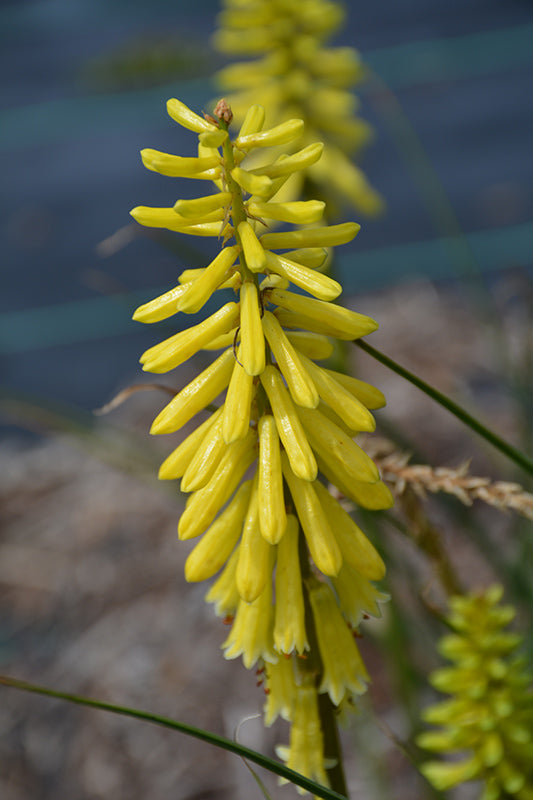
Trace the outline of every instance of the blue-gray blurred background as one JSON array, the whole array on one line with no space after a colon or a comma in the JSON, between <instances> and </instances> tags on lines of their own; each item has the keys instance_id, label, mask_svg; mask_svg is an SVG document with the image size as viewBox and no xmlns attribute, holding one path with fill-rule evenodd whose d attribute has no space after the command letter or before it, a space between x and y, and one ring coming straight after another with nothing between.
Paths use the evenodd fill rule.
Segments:
<instances>
[{"instance_id":1,"label":"blue-gray blurred background","mask_svg":"<svg viewBox=\"0 0 533 800\"><path fill-rule=\"evenodd\" d=\"M191 153L195 140L167 117L164 103L169 96L178 96L200 111L217 92L209 76L225 61L209 48L218 4L213 0L51 0L3 2L0 9L2 123L0 127L2 272L0 331L2 383L12 390L92 408L102 404L138 373L137 357L154 336L129 319L136 302L171 284L180 270L199 259L206 240L177 256L141 233L130 242L131 227L99 248L99 244L130 223L128 210L135 205L170 205L187 189L143 169L137 152L144 146L184 154ZM532 261L533 141L533 4L527 0L402 0L394 3L348 3L348 24L333 43L356 45L368 65L393 93L392 99L375 80L362 90L362 115L375 125L376 137L363 156L362 167L387 201L387 214L378 220L364 221L359 238L341 255L340 266L348 294L373 290L423 277L451 282L472 266L463 243L453 240L456 222L464 232L483 271L488 277L510 268L530 267ZM455 221L444 195L451 201Z\"/></svg>"}]
</instances>

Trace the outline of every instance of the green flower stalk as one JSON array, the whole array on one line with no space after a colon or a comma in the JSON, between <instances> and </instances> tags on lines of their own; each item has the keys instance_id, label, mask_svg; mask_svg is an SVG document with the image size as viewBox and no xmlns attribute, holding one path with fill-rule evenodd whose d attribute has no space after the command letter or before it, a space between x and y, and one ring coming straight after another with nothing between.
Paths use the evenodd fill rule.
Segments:
<instances>
[{"instance_id":1,"label":"green flower stalk","mask_svg":"<svg viewBox=\"0 0 533 800\"><path fill-rule=\"evenodd\" d=\"M418 738L418 744L425 749L442 754L454 754L454 761L430 761L423 766L422 772L438 790L445 791L466 781L476 780L482 783L481 800L493 800L510 797L525 800L533 799L533 694L531 690L532 675L525 670L524 661L515 655L523 637L505 630L515 615L514 608L500 604L504 589L496 584L482 593L455 597L450 602L451 611L448 622L454 632L441 640L438 651L454 665L437 670L431 677L431 683L440 691L450 694L451 698L428 708L424 713L425 721L440 726L440 730L423 733Z\"/></svg>"},{"instance_id":2,"label":"green flower stalk","mask_svg":"<svg viewBox=\"0 0 533 800\"><path fill-rule=\"evenodd\" d=\"M383 204L381 197L369 184L364 174L352 161L373 135L370 125L357 116L358 100L350 89L364 79L364 69L357 51L349 47L330 48L324 43L343 25L345 14L340 5L332 0L313 0L303 3L298 0L224 0L214 41L217 49L230 56L251 56L254 60L231 64L217 73L218 83L227 94L236 118L242 120L251 103L262 103L269 111L269 124L281 123L293 117L304 119L306 126L306 141L323 141L328 146L321 160L309 168L308 178L317 185L330 206L347 203L361 213L372 216L381 212ZM302 196L303 175L297 174L288 185L293 197Z\"/></svg>"},{"instance_id":3,"label":"green flower stalk","mask_svg":"<svg viewBox=\"0 0 533 800\"><path fill-rule=\"evenodd\" d=\"M326 257L325 248L352 240L360 227L354 223L319 227L324 202L279 202L275 196L288 177L319 160L323 147L314 143L247 170L249 152L292 143L302 135L303 123L295 118L264 131L264 110L252 105L235 139L229 137L230 110L221 100L212 116L200 117L175 98L167 106L171 118L198 135L198 156L185 158L143 149L142 159L147 168L167 176L194 178L212 183L214 192L192 200L178 200L172 208L136 207L131 213L139 223L187 234L220 238L221 250L206 268L183 271L177 286L136 310L134 319L148 323L199 311L219 289L231 289L236 296L209 316L148 349L141 358L144 370L163 374L175 369L201 350L219 352L208 367L179 391L155 419L151 431L156 434L176 432L224 393L218 408L196 427L162 463L160 477L166 480L181 479L180 490L190 493L177 530L181 540L201 537L185 563L187 581L204 581L219 573L206 598L231 627L223 647L227 659L241 656L246 667L266 671L266 719L270 724L279 714L295 723L288 762L320 778L327 767L313 755L321 748L321 733L312 737L302 732L316 710L318 693L328 693L334 705L365 690L368 676L352 634L364 614L378 615L383 595L372 583L384 577L385 565L375 548L319 478L319 471L355 502L370 510L391 507L392 497L373 462L353 440L356 433L375 429L371 410L384 405L383 394L368 384L317 365L332 353L331 337L347 340L363 336L378 327L372 319L333 303L342 290L339 283L317 271ZM299 227L277 233L267 230L272 219ZM291 292L291 283L304 293Z\"/></svg>"}]
</instances>

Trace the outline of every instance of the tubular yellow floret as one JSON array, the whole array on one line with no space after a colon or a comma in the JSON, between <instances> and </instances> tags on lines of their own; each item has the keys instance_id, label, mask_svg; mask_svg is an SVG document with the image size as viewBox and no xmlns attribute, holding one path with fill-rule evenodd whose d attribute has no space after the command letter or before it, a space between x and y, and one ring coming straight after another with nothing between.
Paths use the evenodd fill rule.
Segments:
<instances>
[{"instance_id":1,"label":"tubular yellow floret","mask_svg":"<svg viewBox=\"0 0 533 800\"><path fill-rule=\"evenodd\" d=\"M242 479L246 471L257 455L255 450L256 442L255 437L251 431L248 436L228 446L211 480L206 486L190 495L178 525L178 536L183 540L193 538L204 532L233 493Z\"/></svg>"},{"instance_id":2,"label":"tubular yellow floret","mask_svg":"<svg viewBox=\"0 0 533 800\"><path fill-rule=\"evenodd\" d=\"M220 575L205 596L206 601L214 604L215 610L215 614L220 617L233 617L236 611L240 601L235 581L235 575L238 558L238 548L236 548L231 555Z\"/></svg>"},{"instance_id":3,"label":"tubular yellow floret","mask_svg":"<svg viewBox=\"0 0 533 800\"><path fill-rule=\"evenodd\" d=\"M243 249L247 267L254 272L259 272L263 271L266 261L266 257L265 252L252 227L247 221L243 221L238 226L238 233L240 240Z\"/></svg>"},{"instance_id":4,"label":"tubular yellow floret","mask_svg":"<svg viewBox=\"0 0 533 800\"><path fill-rule=\"evenodd\" d=\"M196 178L203 173L209 172L219 171L220 163L220 158L214 155L202 158L196 157L186 157L176 156L152 149L146 148L141 151L141 156L144 166L151 170L170 177L192 177Z\"/></svg>"},{"instance_id":5,"label":"tubular yellow floret","mask_svg":"<svg viewBox=\"0 0 533 800\"><path fill-rule=\"evenodd\" d=\"M222 436L222 420L220 415L216 423L212 426L199 444L196 452L189 463L181 481L180 490L187 493L200 489L208 483L215 471L227 447Z\"/></svg>"},{"instance_id":6,"label":"tubular yellow floret","mask_svg":"<svg viewBox=\"0 0 533 800\"><path fill-rule=\"evenodd\" d=\"M262 129L265 118L265 108L259 105L251 105L245 116L238 135L239 138L259 133Z\"/></svg>"},{"instance_id":7,"label":"tubular yellow floret","mask_svg":"<svg viewBox=\"0 0 533 800\"><path fill-rule=\"evenodd\" d=\"M244 281L240 290L240 326L241 344L240 351L243 367L250 376L260 375L265 367L265 352L264 339L261 321L261 313L259 305L259 298L257 288L251 281Z\"/></svg>"},{"instance_id":8,"label":"tubular yellow floret","mask_svg":"<svg viewBox=\"0 0 533 800\"><path fill-rule=\"evenodd\" d=\"M263 592L272 569L271 554L271 546L261 534L258 521L259 515L257 485L257 479L255 479L248 509L242 533L236 575L237 588L241 599L248 603L253 602Z\"/></svg>"},{"instance_id":9,"label":"tubular yellow floret","mask_svg":"<svg viewBox=\"0 0 533 800\"><path fill-rule=\"evenodd\" d=\"M182 477L187 467L210 428L213 426L222 413L222 408L212 414L187 437L165 460L160 467L158 475L159 479L166 480L178 479Z\"/></svg>"},{"instance_id":10,"label":"tubular yellow floret","mask_svg":"<svg viewBox=\"0 0 533 800\"><path fill-rule=\"evenodd\" d=\"M329 226L321 228L313 228L277 233L266 233L261 238L261 243L265 249L282 249L306 247L329 247L347 243L355 237L361 228L356 222L348 222Z\"/></svg>"},{"instance_id":11,"label":"tubular yellow floret","mask_svg":"<svg viewBox=\"0 0 533 800\"><path fill-rule=\"evenodd\" d=\"M262 320L263 331L278 365L287 383L292 398L297 405L314 408L318 405L319 397L316 387L308 371L301 361L297 353L273 314L265 310Z\"/></svg>"},{"instance_id":12,"label":"tubular yellow floret","mask_svg":"<svg viewBox=\"0 0 533 800\"><path fill-rule=\"evenodd\" d=\"M187 285L187 291L178 298L178 310L187 313L195 313L201 309L217 288L229 278L228 271L233 265L239 253L239 246L235 246L223 248L217 256L194 282Z\"/></svg>"},{"instance_id":13,"label":"tubular yellow floret","mask_svg":"<svg viewBox=\"0 0 533 800\"><path fill-rule=\"evenodd\" d=\"M213 339L233 328L239 318L239 307L236 303L230 302L201 323L177 334L147 350L141 357L144 371L159 373L166 372L185 362Z\"/></svg>"},{"instance_id":14,"label":"tubular yellow floret","mask_svg":"<svg viewBox=\"0 0 533 800\"><path fill-rule=\"evenodd\" d=\"M378 469L370 458L344 431L316 409L299 408L298 412L310 441L314 449L319 449L320 453L328 452L328 462L333 466L338 464L343 471L348 473L352 479L361 482L376 483L380 478Z\"/></svg>"},{"instance_id":15,"label":"tubular yellow floret","mask_svg":"<svg viewBox=\"0 0 533 800\"><path fill-rule=\"evenodd\" d=\"M272 180L265 176L257 176L239 167L235 167L231 172L231 176L242 189L247 193L261 197L268 195L272 187Z\"/></svg>"},{"instance_id":16,"label":"tubular yellow floret","mask_svg":"<svg viewBox=\"0 0 533 800\"><path fill-rule=\"evenodd\" d=\"M300 353L300 358L313 380L320 396L350 429L356 431L375 431L375 421L372 415L364 405L329 374L328 371L314 364L312 360Z\"/></svg>"},{"instance_id":17,"label":"tubular yellow floret","mask_svg":"<svg viewBox=\"0 0 533 800\"><path fill-rule=\"evenodd\" d=\"M309 649L305 628L305 613L298 545L299 526L297 518L292 514L287 517L287 525L285 533L278 546L275 582L275 592L276 596L274 630L274 646L279 653L289 654L295 651L300 655Z\"/></svg>"},{"instance_id":18,"label":"tubular yellow floret","mask_svg":"<svg viewBox=\"0 0 533 800\"><path fill-rule=\"evenodd\" d=\"M190 235L205 236L220 236L220 221L209 221L194 223L181 217L175 212L173 208L157 208L138 206L130 211L130 215L139 223L147 227L164 228L176 232L186 233Z\"/></svg>"},{"instance_id":19,"label":"tubular yellow floret","mask_svg":"<svg viewBox=\"0 0 533 800\"><path fill-rule=\"evenodd\" d=\"M254 379L245 370L239 360L241 356L241 348L239 348L228 389L223 412L222 433L224 440L227 444L242 438L247 434L250 423L250 414L252 398L254 391Z\"/></svg>"},{"instance_id":20,"label":"tubular yellow floret","mask_svg":"<svg viewBox=\"0 0 533 800\"><path fill-rule=\"evenodd\" d=\"M239 488L225 510L216 519L207 530L200 541L188 556L185 565L185 577L188 582L196 582L206 580L219 571L229 558L239 539L249 503L252 485L252 481L245 481Z\"/></svg>"},{"instance_id":21,"label":"tubular yellow floret","mask_svg":"<svg viewBox=\"0 0 533 800\"><path fill-rule=\"evenodd\" d=\"M279 372L275 367L268 365L260 376L262 385L266 392L271 406L279 436L289 459L293 473L304 480L312 481L316 479L317 473L316 461L301 424L298 418L295 407L289 395Z\"/></svg>"},{"instance_id":22,"label":"tubular yellow floret","mask_svg":"<svg viewBox=\"0 0 533 800\"><path fill-rule=\"evenodd\" d=\"M278 203L251 201L247 204L248 211L252 216L261 218L272 219L280 221L302 225L308 224L319 221L322 217L325 205L322 201L308 200L310 201L298 201Z\"/></svg>"},{"instance_id":23,"label":"tubular yellow floret","mask_svg":"<svg viewBox=\"0 0 533 800\"><path fill-rule=\"evenodd\" d=\"M290 174L304 169L318 161L322 154L324 146L320 141L307 146L294 154L278 160L271 164L251 170L252 174L257 175L263 175L271 178L275 178Z\"/></svg>"},{"instance_id":24,"label":"tubular yellow floret","mask_svg":"<svg viewBox=\"0 0 533 800\"><path fill-rule=\"evenodd\" d=\"M177 303L187 288L185 285L180 285L147 303L137 308L133 315L133 320L145 323L151 323L163 320L174 315L177 311Z\"/></svg>"},{"instance_id":25,"label":"tubular yellow floret","mask_svg":"<svg viewBox=\"0 0 533 800\"><path fill-rule=\"evenodd\" d=\"M292 261L285 257L266 251L267 267L276 273L284 277L295 285L305 290L317 298L324 301L330 301L337 298L342 293L342 287L338 282L327 276L317 272L299 263Z\"/></svg>"},{"instance_id":26,"label":"tubular yellow floret","mask_svg":"<svg viewBox=\"0 0 533 800\"><path fill-rule=\"evenodd\" d=\"M303 131L304 125L303 121L299 119L290 119L270 129L255 133L251 133L244 136L240 136L236 139L235 144L239 149L246 150L257 147L267 147L287 144L300 137Z\"/></svg>"},{"instance_id":27,"label":"tubular yellow floret","mask_svg":"<svg viewBox=\"0 0 533 800\"><path fill-rule=\"evenodd\" d=\"M304 355L313 360L323 360L329 358L332 354L334 349L333 345L329 339L321 334L305 331L286 331L287 337L301 355Z\"/></svg>"},{"instance_id":28,"label":"tubular yellow floret","mask_svg":"<svg viewBox=\"0 0 533 800\"><path fill-rule=\"evenodd\" d=\"M211 148L219 148L228 138L228 132L224 130L216 129L208 132L204 132L199 135L199 141L203 146Z\"/></svg>"},{"instance_id":29,"label":"tubular yellow floret","mask_svg":"<svg viewBox=\"0 0 533 800\"><path fill-rule=\"evenodd\" d=\"M268 295L270 300L283 308L301 315L313 321L316 329L317 325L327 330L331 330L331 335L348 340L362 337L378 329L378 324L371 318L332 303L299 295L283 290L274 289L269 291Z\"/></svg>"},{"instance_id":30,"label":"tubular yellow floret","mask_svg":"<svg viewBox=\"0 0 533 800\"><path fill-rule=\"evenodd\" d=\"M228 205L231 201L231 194L228 192L222 192L189 200L185 200L181 199L176 202L173 208L181 216L193 219L224 207Z\"/></svg>"},{"instance_id":31,"label":"tubular yellow floret","mask_svg":"<svg viewBox=\"0 0 533 800\"><path fill-rule=\"evenodd\" d=\"M274 417L270 415L264 415L259 419L258 428L259 444L258 481L259 525L261 533L267 542L271 544L277 544L284 535L287 523L282 478L280 444Z\"/></svg>"},{"instance_id":32,"label":"tubular yellow floret","mask_svg":"<svg viewBox=\"0 0 533 800\"><path fill-rule=\"evenodd\" d=\"M154 420L150 432L154 434L170 433L178 430L217 397L227 387L233 369L234 357L232 350L228 349L221 354L213 363L182 389Z\"/></svg>"},{"instance_id":33,"label":"tubular yellow floret","mask_svg":"<svg viewBox=\"0 0 533 800\"><path fill-rule=\"evenodd\" d=\"M386 405L386 400L382 392L375 387L363 381L348 375L331 370L325 369L326 373L343 386L348 391L364 404L367 408L372 410L381 408Z\"/></svg>"},{"instance_id":34,"label":"tubular yellow floret","mask_svg":"<svg viewBox=\"0 0 533 800\"><path fill-rule=\"evenodd\" d=\"M213 124L198 115L190 109L182 102L175 98L167 100L167 111L170 117L182 126L197 133L212 131L214 128Z\"/></svg>"},{"instance_id":35,"label":"tubular yellow floret","mask_svg":"<svg viewBox=\"0 0 533 800\"><path fill-rule=\"evenodd\" d=\"M291 468L287 454L283 453L282 458L282 464L283 474L287 483L302 526L311 555L318 569L324 574L330 576L337 575L342 565L342 555L327 517L315 491L315 482L307 481L297 477Z\"/></svg>"},{"instance_id":36,"label":"tubular yellow floret","mask_svg":"<svg viewBox=\"0 0 533 800\"><path fill-rule=\"evenodd\" d=\"M310 268L315 269L322 267L328 255L328 251L324 248L307 248L301 248L284 253L284 258Z\"/></svg>"},{"instance_id":37,"label":"tubular yellow floret","mask_svg":"<svg viewBox=\"0 0 533 800\"><path fill-rule=\"evenodd\" d=\"M381 580L385 574L385 565L380 555L351 517L334 498L323 484L317 481L314 486L320 502L330 523L341 552L343 560L363 576L371 580Z\"/></svg>"}]
</instances>

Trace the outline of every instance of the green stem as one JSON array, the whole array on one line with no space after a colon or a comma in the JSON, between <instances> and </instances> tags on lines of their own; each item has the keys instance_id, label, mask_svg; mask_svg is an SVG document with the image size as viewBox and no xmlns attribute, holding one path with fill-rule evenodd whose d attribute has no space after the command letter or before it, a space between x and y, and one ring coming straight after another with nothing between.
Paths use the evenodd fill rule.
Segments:
<instances>
[{"instance_id":1,"label":"green stem","mask_svg":"<svg viewBox=\"0 0 533 800\"><path fill-rule=\"evenodd\" d=\"M86 697L54 690L43 686L32 684L10 677L0 675L0 685L23 691L50 697L87 707L137 719L163 727L172 729L221 748L247 759L312 793L327 800L347 800L342 795L313 781L275 761L251 749L223 737L169 718L136 709L120 706Z\"/></svg>"},{"instance_id":2,"label":"green stem","mask_svg":"<svg viewBox=\"0 0 533 800\"><path fill-rule=\"evenodd\" d=\"M381 363L411 383L449 411L464 423L528 473L533 475L533 460L512 445L495 434L448 397L440 392L384 354L361 340L357 340L353 343Z\"/></svg>"}]
</instances>

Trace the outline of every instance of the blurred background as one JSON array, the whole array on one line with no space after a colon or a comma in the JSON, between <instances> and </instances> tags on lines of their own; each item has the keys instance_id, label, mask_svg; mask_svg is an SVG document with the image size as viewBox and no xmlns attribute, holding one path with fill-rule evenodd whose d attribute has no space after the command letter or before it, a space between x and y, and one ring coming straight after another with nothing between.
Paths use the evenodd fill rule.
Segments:
<instances>
[{"instance_id":1,"label":"blurred background","mask_svg":"<svg viewBox=\"0 0 533 800\"><path fill-rule=\"evenodd\" d=\"M218 2L111 0L4 0L0 7L2 215L1 219L3 290L0 296L0 431L0 671L172 715L231 736L242 717L261 710L260 694L240 664L223 662L218 649L225 632L202 601L205 586L187 586L182 576L187 546L176 542L175 526L182 502L174 487L158 486L153 476L171 441L149 441L146 431L163 398L144 392L102 420L91 413L125 387L144 381L137 357L161 335L130 320L140 302L173 285L181 269L206 263L210 245L172 242L130 224L129 209L137 205L170 206L189 189L143 169L138 153L143 146L190 156L195 140L166 116L165 101L175 95L197 110L207 110L217 91L211 76L226 61L210 47ZM360 165L387 202L383 217L362 222L361 234L339 254L338 265L347 303L381 322L371 342L461 402L522 449L531 452L533 201L533 6L529 0L402 0L392 4L347 2L348 23L331 44L356 46L370 71L361 92L361 116L374 126L375 136ZM0 708L0 796L6 799L243 796L258 791L240 761L163 731L4 691ZM378 415L378 428L425 463L455 465L470 457L475 472L510 481L517 476L510 467L409 386L358 352L357 372L384 390L390 406ZM374 667L374 706L406 737L411 733L412 687L433 663L416 635L412 650L394 644L394 636L378 624L366 643L365 659ZM348 749L364 753L350 779L354 797L424 798L427 791L390 740L374 726L374 736L353 733ZM481 511L468 537L460 538L462 510L439 507L433 511L466 576L491 577L493 566L480 559L473 530L490 530L491 540L532 526ZM507 553L515 598L531 600L524 571L531 553L525 543ZM266 751L287 732L264 733L258 720L246 723L238 738ZM383 639L405 663L403 671L388 673L378 652ZM385 787L377 762L402 778ZM382 552L396 548L410 547L383 539ZM390 694L400 686L403 704L392 703ZM402 623L415 614L407 597ZM411 552L409 570L420 566Z\"/></svg>"}]
</instances>

